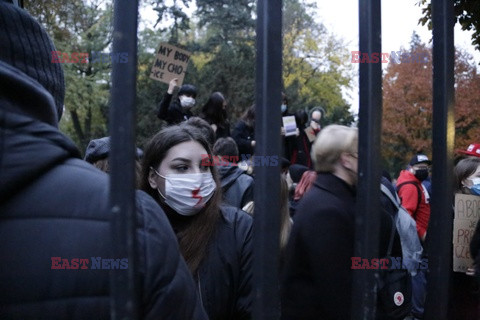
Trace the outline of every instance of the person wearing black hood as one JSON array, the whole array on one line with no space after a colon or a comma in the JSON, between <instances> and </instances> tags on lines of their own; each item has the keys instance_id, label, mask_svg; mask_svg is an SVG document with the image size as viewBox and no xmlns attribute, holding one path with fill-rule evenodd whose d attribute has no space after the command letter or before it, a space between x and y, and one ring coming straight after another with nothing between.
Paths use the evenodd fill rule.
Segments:
<instances>
[{"instance_id":1,"label":"person wearing black hood","mask_svg":"<svg viewBox=\"0 0 480 320\"><path fill-rule=\"evenodd\" d=\"M216 166L220 176L222 190L223 192L223 200L227 203L238 208L243 208L248 202L253 201L254 179L250 176L245 171L238 167L237 163L233 161L229 162L220 162L220 164ZM212 151L214 156L218 156L221 158L226 156L230 159L239 159L239 154L237 146L235 142L231 137L217 139Z\"/></svg>"},{"instance_id":2,"label":"person wearing black hood","mask_svg":"<svg viewBox=\"0 0 480 320\"><path fill-rule=\"evenodd\" d=\"M168 90L161 100L157 113L158 118L166 121L168 125L178 124L179 123L187 120L193 116L191 109L195 104L195 100L197 95L197 90L195 86L189 84L185 84L180 87L177 97L172 103L173 92L177 85L179 79L175 78L170 81Z\"/></svg>"},{"instance_id":3,"label":"person wearing black hood","mask_svg":"<svg viewBox=\"0 0 480 320\"><path fill-rule=\"evenodd\" d=\"M56 50L45 30L26 11L0 0L0 245L0 319L110 319L110 273L103 267L114 258L118 268L129 268L129 261L123 257L112 257L113 244L111 239L108 176L80 159L80 153L73 143L58 130L58 122L62 114L65 89L63 70L60 64L51 63L51 53ZM195 289L195 285L184 260L181 256L175 236L163 211L153 199L142 192L137 192L137 222L138 278L142 289L137 292L141 319L207 319Z\"/></svg>"}]
</instances>

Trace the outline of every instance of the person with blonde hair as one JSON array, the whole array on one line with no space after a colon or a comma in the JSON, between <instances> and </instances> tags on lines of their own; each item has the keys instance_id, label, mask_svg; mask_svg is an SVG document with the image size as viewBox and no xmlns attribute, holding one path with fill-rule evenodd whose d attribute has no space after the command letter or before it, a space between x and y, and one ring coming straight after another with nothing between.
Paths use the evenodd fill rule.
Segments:
<instances>
[{"instance_id":1,"label":"person with blonde hair","mask_svg":"<svg viewBox=\"0 0 480 320\"><path fill-rule=\"evenodd\" d=\"M287 245L281 291L282 303L282 319L350 319L352 284L352 259L354 255L355 209L358 157L358 129L339 125L329 125L320 131L312 148L312 156L318 175L309 192L304 194L298 205L289 241ZM381 224L379 250L381 257L386 254L392 226L392 220L388 213L381 216Z\"/></svg>"},{"instance_id":2,"label":"person with blonde hair","mask_svg":"<svg viewBox=\"0 0 480 320\"><path fill-rule=\"evenodd\" d=\"M319 134L312 147L312 158L318 174L316 181L308 193L304 195L298 206L286 251L284 273L282 279L282 319L349 319L351 306L351 257L353 256L354 238L355 188L357 179L358 139L358 129L339 125L331 125L324 128Z\"/></svg>"}]
</instances>

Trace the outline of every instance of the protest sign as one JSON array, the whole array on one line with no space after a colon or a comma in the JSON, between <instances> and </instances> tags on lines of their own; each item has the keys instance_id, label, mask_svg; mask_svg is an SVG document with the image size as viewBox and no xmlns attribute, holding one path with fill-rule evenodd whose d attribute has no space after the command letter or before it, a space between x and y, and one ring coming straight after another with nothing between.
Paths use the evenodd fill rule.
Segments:
<instances>
[{"instance_id":1,"label":"protest sign","mask_svg":"<svg viewBox=\"0 0 480 320\"><path fill-rule=\"evenodd\" d=\"M163 82L168 84L173 78L178 78L178 86L182 85L186 72L191 53L189 52L166 43L161 43L157 51L155 60L151 71L150 78Z\"/></svg>"},{"instance_id":2,"label":"protest sign","mask_svg":"<svg viewBox=\"0 0 480 320\"><path fill-rule=\"evenodd\" d=\"M462 194L455 194L455 213L453 233L453 272L465 272L473 266L473 261L470 255L470 243L480 216L480 197L478 196Z\"/></svg>"},{"instance_id":3,"label":"protest sign","mask_svg":"<svg viewBox=\"0 0 480 320\"><path fill-rule=\"evenodd\" d=\"M294 116L285 116L287 117L282 117L283 125L283 126L285 130L285 136L291 136L296 134L297 132L297 127L296 123L295 118Z\"/></svg>"}]
</instances>

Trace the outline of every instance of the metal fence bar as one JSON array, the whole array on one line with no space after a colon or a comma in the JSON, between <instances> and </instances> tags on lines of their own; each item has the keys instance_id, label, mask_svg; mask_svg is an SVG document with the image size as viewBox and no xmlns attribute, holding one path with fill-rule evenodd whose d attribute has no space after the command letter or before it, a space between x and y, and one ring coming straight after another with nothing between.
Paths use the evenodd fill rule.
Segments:
<instances>
[{"instance_id":1,"label":"metal fence bar","mask_svg":"<svg viewBox=\"0 0 480 320\"><path fill-rule=\"evenodd\" d=\"M282 0L259 0L257 6L257 31L256 94L255 136L256 140L255 157L280 156L280 126L281 114L280 110L281 100L282 74L282 38L281 34L282 22ZM279 201L280 189L280 172L279 167L263 166L256 166L255 171L255 188L254 201L255 205L254 228L254 284L255 288L254 311L254 319L279 319L279 293L278 274L280 207Z\"/></svg>"},{"instance_id":2,"label":"metal fence bar","mask_svg":"<svg viewBox=\"0 0 480 320\"><path fill-rule=\"evenodd\" d=\"M380 144L382 109L382 76L381 63L360 63L359 67L360 71L359 81L360 95L359 122L359 153L357 207L355 226L355 256L367 258L378 258L379 252L379 233L380 225L379 221L380 215ZM381 11L380 0L359 0L359 48L362 53L372 54L381 52ZM352 304L352 319L375 319L376 299L375 270L354 270L353 277Z\"/></svg>"},{"instance_id":3,"label":"metal fence bar","mask_svg":"<svg viewBox=\"0 0 480 320\"><path fill-rule=\"evenodd\" d=\"M439 320L448 318L448 312L449 281L452 265L452 237L453 171L453 152L455 132L454 111L454 13L453 0L438 0L432 2L433 44L433 162L431 216L429 222L427 248L429 263L429 274L427 278L427 284L426 319Z\"/></svg>"},{"instance_id":4,"label":"metal fence bar","mask_svg":"<svg viewBox=\"0 0 480 320\"><path fill-rule=\"evenodd\" d=\"M128 56L127 63L119 63L113 62L110 115L111 150L109 161L111 168L110 195L112 238L114 249L114 258L128 258L128 270L111 270L111 319L138 319L138 305L135 249L136 245L135 228L136 215L135 202L135 174L134 170L135 140L135 119L137 44L137 26L138 0L116 0L114 6L113 53L125 52Z\"/></svg>"}]
</instances>

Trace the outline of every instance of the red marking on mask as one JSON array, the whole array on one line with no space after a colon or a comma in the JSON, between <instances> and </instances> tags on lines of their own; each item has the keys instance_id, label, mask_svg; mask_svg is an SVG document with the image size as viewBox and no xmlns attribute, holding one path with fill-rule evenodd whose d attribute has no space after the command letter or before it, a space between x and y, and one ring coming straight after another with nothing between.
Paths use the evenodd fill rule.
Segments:
<instances>
[{"instance_id":1,"label":"red marking on mask","mask_svg":"<svg viewBox=\"0 0 480 320\"><path fill-rule=\"evenodd\" d=\"M200 188L198 188L193 190L192 191L192 198L196 199L200 199L198 201L195 205L196 206L200 204L203 199L204 198L200 195L197 194L200 192Z\"/></svg>"}]
</instances>

